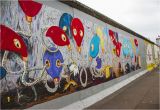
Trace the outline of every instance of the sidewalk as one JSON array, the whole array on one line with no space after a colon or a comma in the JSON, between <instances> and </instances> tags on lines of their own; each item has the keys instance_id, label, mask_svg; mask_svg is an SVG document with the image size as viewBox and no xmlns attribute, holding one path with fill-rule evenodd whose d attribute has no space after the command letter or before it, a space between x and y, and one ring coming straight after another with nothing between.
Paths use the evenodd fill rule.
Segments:
<instances>
[{"instance_id":1,"label":"sidewalk","mask_svg":"<svg viewBox=\"0 0 160 110\"><path fill-rule=\"evenodd\" d=\"M160 107L160 99L159 92L160 75L160 71L157 69L156 69L152 71L147 73L126 86L122 88L116 92L102 100L87 108L85 109L159 109Z\"/></svg>"}]
</instances>

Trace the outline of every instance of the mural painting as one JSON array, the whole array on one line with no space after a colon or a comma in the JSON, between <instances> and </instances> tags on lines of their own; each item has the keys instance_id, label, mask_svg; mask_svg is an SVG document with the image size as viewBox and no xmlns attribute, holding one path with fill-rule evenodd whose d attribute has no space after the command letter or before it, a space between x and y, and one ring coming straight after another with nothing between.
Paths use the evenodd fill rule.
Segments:
<instances>
[{"instance_id":1,"label":"mural painting","mask_svg":"<svg viewBox=\"0 0 160 110\"><path fill-rule=\"evenodd\" d=\"M10 1L4 2L2 6L1 35L1 59L2 59L0 67L1 94L2 108L14 108L29 107L41 102L41 103L46 101L81 90L119 77L141 68L141 55L139 49L139 40L135 37L131 37L119 34L120 33L108 28L107 24L104 26L97 24L74 15L75 14L61 11L41 4L33 1L23 1L19 0L11 3ZM147 49L147 61L150 61L150 45Z\"/></svg>"}]
</instances>

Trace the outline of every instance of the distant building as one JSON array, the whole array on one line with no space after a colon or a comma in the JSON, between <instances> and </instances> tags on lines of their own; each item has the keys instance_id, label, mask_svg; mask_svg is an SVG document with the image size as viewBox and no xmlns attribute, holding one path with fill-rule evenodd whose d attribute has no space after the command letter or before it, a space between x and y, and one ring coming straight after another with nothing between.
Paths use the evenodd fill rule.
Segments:
<instances>
[{"instance_id":1,"label":"distant building","mask_svg":"<svg viewBox=\"0 0 160 110\"><path fill-rule=\"evenodd\" d=\"M156 44L160 46L160 37L159 35L157 39L156 37Z\"/></svg>"}]
</instances>

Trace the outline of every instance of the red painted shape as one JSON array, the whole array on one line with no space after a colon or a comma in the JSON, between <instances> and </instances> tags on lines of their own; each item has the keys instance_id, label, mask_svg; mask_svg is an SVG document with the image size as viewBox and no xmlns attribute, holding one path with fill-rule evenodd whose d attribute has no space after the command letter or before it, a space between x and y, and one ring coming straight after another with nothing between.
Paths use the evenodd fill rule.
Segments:
<instances>
[{"instance_id":1,"label":"red painted shape","mask_svg":"<svg viewBox=\"0 0 160 110\"><path fill-rule=\"evenodd\" d=\"M40 10L42 6L42 4L36 2L31 0L18 0L20 5L20 6L25 14L30 17L33 17L37 15Z\"/></svg>"},{"instance_id":2,"label":"red painted shape","mask_svg":"<svg viewBox=\"0 0 160 110\"><path fill-rule=\"evenodd\" d=\"M117 42L116 45L116 54L119 58L121 53L121 48L122 44L119 42Z\"/></svg>"},{"instance_id":3,"label":"red painted shape","mask_svg":"<svg viewBox=\"0 0 160 110\"><path fill-rule=\"evenodd\" d=\"M11 51L17 53L21 55L21 57L26 57L28 56L27 47L24 42L22 38L15 32L9 28L4 25L0 25L0 36L1 42L0 49L2 50L6 50Z\"/></svg>"},{"instance_id":4,"label":"red painted shape","mask_svg":"<svg viewBox=\"0 0 160 110\"><path fill-rule=\"evenodd\" d=\"M134 42L137 47L138 47L138 43L137 39L134 39Z\"/></svg>"},{"instance_id":5,"label":"red painted shape","mask_svg":"<svg viewBox=\"0 0 160 110\"><path fill-rule=\"evenodd\" d=\"M54 43L59 46L66 46L70 44L69 40L66 34L60 27L56 26L52 26L47 30L46 35L46 36L51 38Z\"/></svg>"},{"instance_id":6,"label":"red painted shape","mask_svg":"<svg viewBox=\"0 0 160 110\"><path fill-rule=\"evenodd\" d=\"M111 30L109 30L109 35L111 39L111 40L116 47L117 40L116 42L116 39L115 32L114 32Z\"/></svg>"},{"instance_id":7,"label":"red painted shape","mask_svg":"<svg viewBox=\"0 0 160 110\"><path fill-rule=\"evenodd\" d=\"M75 41L78 47L81 47L81 45L84 35L84 28L82 22L81 23L80 19L76 18L73 18L71 24L71 31Z\"/></svg>"}]
</instances>

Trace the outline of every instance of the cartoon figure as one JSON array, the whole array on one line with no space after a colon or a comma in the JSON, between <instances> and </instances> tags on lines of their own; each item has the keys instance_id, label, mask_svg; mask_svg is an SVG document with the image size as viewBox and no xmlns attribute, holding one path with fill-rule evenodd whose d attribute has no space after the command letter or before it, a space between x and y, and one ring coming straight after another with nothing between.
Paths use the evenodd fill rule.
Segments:
<instances>
[{"instance_id":1,"label":"cartoon figure","mask_svg":"<svg viewBox=\"0 0 160 110\"><path fill-rule=\"evenodd\" d=\"M124 38L123 41L122 49L123 51L123 55L126 57L130 55L130 49L129 40L126 38Z\"/></svg>"},{"instance_id":2,"label":"cartoon figure","mask_svg":"<svg viewBox=\"0 0 160 110\"><path fill-rule=\"evenodd\" d=\"M57 26L52 26L47 30L46 35L46 37L50 37L55 44L59 46L67 46L70 51L71 48L70 43L68 38L66 34L62 29Z\"/></svg>"},{"instance_id":3,"label":"cartoon figure","mask_svg":"<svg viewBox=\"0 0 160 110\"><path fill-rule=\"evenodd\" d=\"M113 50L114 50L114 54L118 57L120 57L122 44L118 41L118 33L114 32L111 30L109 30L109 35L113 44L115 47Z\"/></svg>"},{"instance_id":4,"label":"cartoon figure","mask_svg":"<svg viewBox=\"0 0 160 110\"><path fill-rule=\"evenodd\" d=\"M63 30L70 39L72 39L71 31L70 26L71 26L71 22L73 18L70 14L66 13L63 13L63 14L60 19L59 24L59 26L62 30L63 28Z\"/></svg>"},{"instance_id":5,"label":"cartoon figure","mask_svg":"<svg viewBox=\"0 0 160 110\"><path fill-rule=\"evenodd\" d=\"M73 18L71 24L71 31L75 41L77 45L77 48L78 52L81 52L81 45L84 35L84 28L82 22L81 23L80 19L76 18Z\"/></svg>"},{"instance_id":6,"label":"cartoon figure","mask_svg":"<svg viewBox=\"0 0 160 110\"><path fill-rule=\"evenodd\" d=\"M100 40L98 35L96 33L91 40L90 45L89 52L90 58L89 56L90 61L93 61L91 60L97 56L99 52L99 48Z\"/></svg>"},{"instance_id":7,"label":"cartoon figure","mask_svg":"<svg viewBox=\"0 0 160 110\"><path fill-rule=\"evenodd\" d=\"M111 30L109 30L109 35L113 44L116 45L117 44L117 40L118 34L114 32Z\"/></svg>"},{"instance_id":8,"label":"cartoon figure","mask_svg":"<svg viewBox=\"0 0 160 110\"><path fill-rule=\"evenodd\" d=\"M63 57L60 51L59 50L56 52L50 52L46 50L43 57L43 61L44 65L46 64L47 65L46 68L47 73L54 79L54 80L56 84L58 80L59 82L60 76L60 74L62 70L62 66L63 62L64 62ZM50 49L54 51L54 50L57 48L53 47Z\"/></svg>"},{"instance_id":9,"label":"cartoon figure","mask_svg":"<svg viewBox=\"0 0 160 110\"><path fill-rule=\"evenodd\" d=\"M42 8L42 4L36 2L31 0L18 0L19 4L23 11L26 15L26 19L30 24L32 21L32 17L36 16L41 9Z\"/></svg>"},{"instance_id":10,"label":"cartoon figure","mask_svg":"<svg viewBox=\"0 0 160 110\"><path fill-rule=\"evenodd\" d=\"M122 44L119 42L117 42L116 45L115 49L116 53L116 54L119 58L121 53L121 48Z\"/></svg>"},{"instance_id":11,"label":"cartoon figure","mask_svg":"<svg viewBox=\"0 0 160 110\"><path fill-rule=\"evenodd\" d=\"M26 45L25 44L21 37L16 33L12 30L4 25L0 25L0 29L1 29L0 33L1 37L0 35L1 43L0 48L5 51L5 50L14 52L20 54L23 61L27 61L28 54Z\"/></svg>"},{"instance_id":12,"label":"cartoon figure","mask_svg":"<svg viewBox=\"0 0 160 110\"><path fill-rule=\"evenodd\" d=\"M102 29L99 27L96 29L96 33L100 38L100 44L102 51L103 54L105 50L104 47L104 37Z\"/></svg>"}]
</instances>

